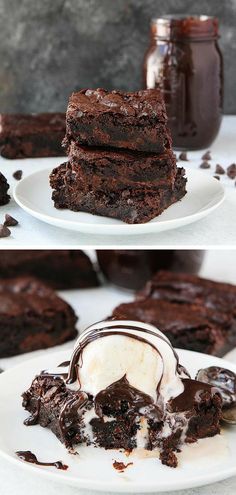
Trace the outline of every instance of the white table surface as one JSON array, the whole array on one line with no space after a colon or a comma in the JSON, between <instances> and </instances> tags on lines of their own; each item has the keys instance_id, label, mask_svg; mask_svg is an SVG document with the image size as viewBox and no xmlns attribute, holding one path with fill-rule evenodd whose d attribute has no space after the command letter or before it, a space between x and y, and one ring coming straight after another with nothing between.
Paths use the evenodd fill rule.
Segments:
<instances>
[{"instance_id":1,"label":"white table surface","mask_svg":"<svg viewBox=\"0 0 236 495\"><path fill-rule=\"evenodd\" d=\"M226 198L223 204L207 217L195 223L178 229L156 234L149 234L138 236L110 236L83 234L54 227L35 219L21 209L12 199L9 205L0 208L0 224L4 219L4 214L8 213L16 217L19 221L20 225L12 230L12 237L0 239L0 248L35 247L53 248L66 247L121 246L145 246L225 246L236 245L236 192L235 181L223 175L221 181L226 191ZM225 167L236 161L236 116L226 116L223 121L220 134L211 149L213 159L211 169L203 172L207 174L214 175L216 162ZM12 173L18 169L22 169L25 176L43 168L54 167L63 162L64 158L54 158L15 160L7 160L0 157L0 170L7 178L12 188L16 182L12 177ZM198 169L201 162L203 151L188 153L191 163L186 162L180 162L182 166Z\"/></svg>"},{"instance_id":2,"label":"white table surface","mask_svg":"<svg viewBox=\"0 0 236 495\"><path fill-rule=\"evenodd\" d=\"M132 300L133 296L131 292L119 290L107 285L101 288L95 289L64 291L60 293L74 308L79 317L79 322L78 326L81 331L88 325L107 316L117 304ZM60 485L54 482L50 482L40 477L36 480L34 476L21 470L20 467L16 467L0 457L0 495L24 495L32 492L36 495L40 495L44 493L48 495L58 495L58 491L64 495L74 495L80 493L85 493L91 495L95 492L87 491L80 491L76 488L68 487ZM215 280L228 282L236 284L236 274L235 251L217 250L211 250L206 254L203 266L200 273L202 276L209 277ZM227 480L204 487L181 491L172 492L173 495L235 495L236 491L236 476ZM54 351L50 349L49 350L39 351L12 358L0 360L0 367L7 369L25 360L41 354L50 353ZM236 364L236 349L229 353L226 357ZM60 347L60 350L72 348L73 343L68 343ZM58 351L58 346L53 350Z\"/></svg>"}]
</instances>

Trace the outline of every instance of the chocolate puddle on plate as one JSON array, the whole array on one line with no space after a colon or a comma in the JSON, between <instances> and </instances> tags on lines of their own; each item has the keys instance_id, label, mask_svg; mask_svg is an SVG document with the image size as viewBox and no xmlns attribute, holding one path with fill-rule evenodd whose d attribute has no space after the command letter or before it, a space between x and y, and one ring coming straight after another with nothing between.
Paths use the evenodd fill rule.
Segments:
<instances>
[{"instance_id":1,"label":"chocolate puddle on plate","mask_svg":"<svg viewBox=\"0 0 236 495\"><path fill-rule=\"evenodd\" d=\"M60 461L50 462L44 462L38 461L38 460L35 454L34 454L30 451L17 451L16 454L20 459L26 462L27 462L41 466L50 466L60 470L67 470L68 468L68 466L64 464Z\"/></svg>"}]
</instances>

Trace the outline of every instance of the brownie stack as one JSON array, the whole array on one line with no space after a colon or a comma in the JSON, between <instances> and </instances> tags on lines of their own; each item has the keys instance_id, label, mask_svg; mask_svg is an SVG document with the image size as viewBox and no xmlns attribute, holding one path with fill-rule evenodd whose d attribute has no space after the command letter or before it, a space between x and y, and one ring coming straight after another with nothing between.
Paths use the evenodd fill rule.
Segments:
<instances>
[{"instance_id":1,"label":"brownie stack","mask_svg":"<svg viewBox=\"0 0 236 495\"><path fill-rule=\"evenodd\" d=\"M53 170L50 179L50 184L54 191L52 195L55 207L91 213L120 219L128 223L144 223L159 215L162 211L185 195L186 181L183 168L177 168L175 156L172 151L170 134L167 128L167 119L164 102L159 90L148 90L129 93L118 91L109 92L102 89L95 90L83 90L70 96L66 119L66 135L64 142L68 154L69 160Z\"/></svg>"}]
</instances>

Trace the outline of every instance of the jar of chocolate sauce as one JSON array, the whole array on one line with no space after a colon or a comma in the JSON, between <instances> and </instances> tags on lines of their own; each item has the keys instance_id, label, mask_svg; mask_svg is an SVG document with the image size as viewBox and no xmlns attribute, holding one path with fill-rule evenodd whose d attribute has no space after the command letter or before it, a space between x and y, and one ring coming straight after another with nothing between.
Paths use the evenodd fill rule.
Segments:
<instances>
[{"instance_id":1,"label":"jar of chocolate sauce","mask_svg":"<svg viewBox=\"0 0 236 495\"><path fill-rule=\"evenodd\" d=\"M108 281L122 288L134 290L141 289L148 280L159 270L164 269L178 272L191 273L198 273L202 263L204 255L204 251L200 250L97 250L97 256L99 265L103 274Z\"/></svg>"},{"instance_id":2,"label":"jar of chocolate sauce","mask_svg":"<svg viewBox=\"0 0 236 495\"><path fill-rule=\"evenodd\" d=\"M164 96L174 148L181 150L195 150L209 147L217 135L221 124L223 108L223 64L222 55L218 43L218 21L215 17L201 16L191 16L172 15L161 18L153 19L151 23L151 42L144 61L144 88L160 88Z\"/></svg>"}]
</instances>

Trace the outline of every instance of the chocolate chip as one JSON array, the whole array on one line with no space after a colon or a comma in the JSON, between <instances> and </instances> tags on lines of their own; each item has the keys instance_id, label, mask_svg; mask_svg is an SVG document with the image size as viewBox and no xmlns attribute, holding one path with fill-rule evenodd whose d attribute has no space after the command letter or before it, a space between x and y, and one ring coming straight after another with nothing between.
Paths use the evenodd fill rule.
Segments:
<instances>
[{"instance_id":1,"label":"chocolate chip","mask_svg":"<svg viewBox=\"0 0 236 495\"><path fill-rule=\"evenodd\" d=\"M227 169L227 174L229 178L234 179L236 178L236 164L234 163L230 165Z\"/></svg>"},{"instance_id":2,"label":"chocolate chip","mask_svg":"<svg viewBox=\"0 0 236 495\"><path fill-rule=\"evenodd\" d=\"M9 227L18 225L18 221L14 218L8 214L6 214L5 217L4 226L5 226Z\"/></svg>"},{"instance_id":3,"label":"chocolate chip","mask_svg":"<svg viewBox=\"0 0 236 495\"><path fill-rule=\"evenodd\" d=\"M200 165L200 168L205 169L209 169L211 166L207 161L203 161Z\"/></svg>"},{"instance_id":4,"label":"chocolate chip","mask_svg":"<svg viewBox=\"0 0 236 495\"><path fill-rule=\"evenodd\" d=\"M215 173L218 174L222 175L225 174L225 171L223 167L219 164L216 165Z\"/></svg>"},{"instance_id":5,"label":"chocolate chip","mask_svg":"<svg viewBox=\"0 0 236 495\"><path fill-rule=\"evenodd\" d=\"M13 173L13 177L17 180L21 180L23 172L22 170L18 170Z\"/></svg>"},{"instance_id":6,"label":"chocolate chip","mask_svg":"<svg viewBox=\"0 0 236 495\"><path fill-rule=\"evenodd\" d=\"M214 175L214 178L218 180L220 180L220 177L218 175Z\"/></svg>"},{"instance_id":7,"label":"chocolate chip","mask_svg":"<svg viewBox=\"0 0 236 495\"><path fill-rule=\"evenodd\" d=\"M203 154L202 159L203 160L211 160L212 158L211 159L211 154L209 150Z\"/></svg>"},{"instance_id":8,"label":"chocolate chip","mask_svg":"<svg viewBox=\"0 0 236 495\"><path fill-rule=\"evenodd\" d=\"M0 224L0 238L2 238L7 237L11 235L11 231L7 228L7 226Z\"/></svg>"},{"instance_id":9,"label":"chocolate chip","mask_svg":"<svg viewBox=\"0 0 236 495\"><path fill-rule=\"evenodd\" d=\"M187 152L181 152L179 156L179 160L184 161L188 161Z\"/></svg>"}]
</instances>

